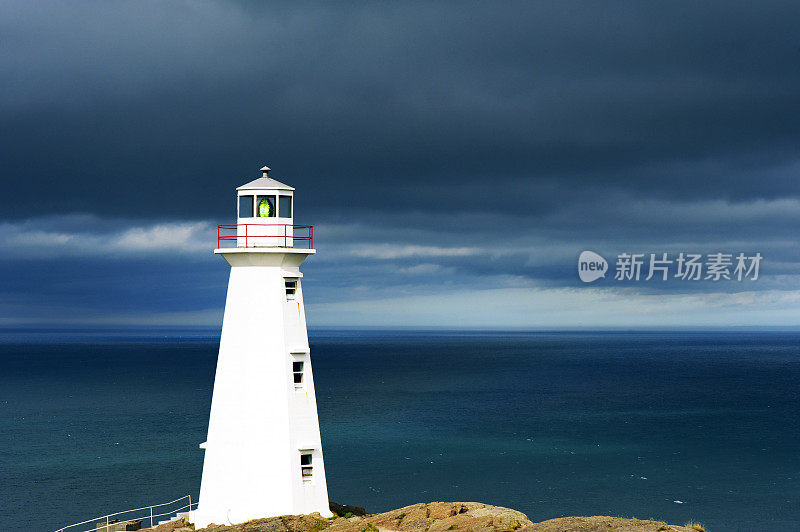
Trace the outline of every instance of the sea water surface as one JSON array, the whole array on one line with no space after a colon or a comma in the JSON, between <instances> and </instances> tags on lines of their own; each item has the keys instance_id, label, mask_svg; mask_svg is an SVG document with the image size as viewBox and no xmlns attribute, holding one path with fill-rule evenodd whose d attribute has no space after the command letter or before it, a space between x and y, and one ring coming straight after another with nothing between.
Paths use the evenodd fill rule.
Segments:
<instances>
[{"instance_id":1,"label":"sea water surface","mask_svg":"<svg viewBox=\"0 0 800 532\"><path fill-rule=\"evenodd\" d=\"M576 332L553 333L483 332L311 331L311 346L330 498L375 512L426 501L480 501L522 510L534 521L569 515L649 516L681 525L691 519L703 522L710 531L800 530L800 332ZM171 500L189 493L197 500L205 438L217 353L217 337L103 337L88 335L27 337L17 334L0 337L0 525L0 531L49 530L109 512Z\"/></svg>"}]
</instances>

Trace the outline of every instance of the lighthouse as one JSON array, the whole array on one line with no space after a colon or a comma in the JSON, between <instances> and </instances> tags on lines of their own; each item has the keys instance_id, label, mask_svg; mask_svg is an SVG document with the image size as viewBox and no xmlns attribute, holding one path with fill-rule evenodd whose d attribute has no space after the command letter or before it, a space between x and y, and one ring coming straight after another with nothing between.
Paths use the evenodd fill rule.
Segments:
<instances>
[{"instance_id":1,"label":"lighthouse","mask_svg":"<svg viewBox=\"0 0 800 532\"><path fill-rule=\"evenodd\" d=\"M211 524L234 524L265 517L317 512L326 517L330 516L325 473L303 299L301 263L313 253L313 227L293 224L294 188L269 177L270 168L261 168L262 176L237 188L237 224L219 226L216 253L231 265L209 421L207 440L199 446L205 451L198 508L189 515L197 529Z\"/></svg>"}]
</instances>

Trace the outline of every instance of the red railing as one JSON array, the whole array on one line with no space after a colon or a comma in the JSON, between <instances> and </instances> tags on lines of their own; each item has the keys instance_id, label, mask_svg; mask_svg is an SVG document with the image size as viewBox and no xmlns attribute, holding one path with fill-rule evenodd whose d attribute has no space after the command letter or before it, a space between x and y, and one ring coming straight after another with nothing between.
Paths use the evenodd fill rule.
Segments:
<instances>
[{"instance_id":1,"label":"red railing","mask_svg":"<svg viewBox=\"0 0 800 532\"><path fill-rule=\"evenodd\" d=\"M280 247L287 248L298 247L295 242L299 241L303 243L302 248L313 249L313 226L307 225L275 224L224 224L218 226L218 248L222 248L224 244L233 242L233 246L229 245L225 247Z\"/></svg>"}]
</instances>

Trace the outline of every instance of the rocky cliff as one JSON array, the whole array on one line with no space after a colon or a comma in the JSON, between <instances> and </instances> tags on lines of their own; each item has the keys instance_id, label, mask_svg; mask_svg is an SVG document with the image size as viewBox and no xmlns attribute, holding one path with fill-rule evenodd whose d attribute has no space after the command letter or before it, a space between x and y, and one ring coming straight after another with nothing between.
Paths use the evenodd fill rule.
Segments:
<instances>
[{"instance_id":1,"label":"rocky cliff","mask_svg":"<svg viewBox=\"0 0 800 532\"><path fill-rule=\"evenodd\" d=\"M456 531L489 532L511 531L520 532L695 532L703 528L695 524L692 528L656 521L599 516L587 517L568 517L533 523L525 514L511 509L472 502L433 502L421 503L378 514L354 515L364 511L357 507L338 506L335 510L345 511L343 516L326 519L317 514L278 517L256 520L233 526L213 525L201 530L205 532L320 532L370 532L387 531L410 532L433 532ZM187 532L195 529L180 520L150 529L156 532Z\"/></svg>"}]
</instances>

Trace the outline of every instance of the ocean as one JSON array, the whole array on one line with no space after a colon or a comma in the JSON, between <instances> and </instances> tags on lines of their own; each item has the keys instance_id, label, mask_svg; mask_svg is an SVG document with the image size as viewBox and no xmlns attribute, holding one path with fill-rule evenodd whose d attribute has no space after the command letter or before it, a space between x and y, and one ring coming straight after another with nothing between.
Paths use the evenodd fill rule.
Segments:
<instances>
[{"instance_id":1,"label":"ocean","mask_svg":"<svg viewBox=\"0 0 800 532\"><path fill-rule=\"evenodd\" d=\"M800 531L800 332L447 332L311 330L310 341L330 498L377 512L427 501L478 501L518 509L535 521L570 515L607 515L659 519L680 525L692 519L704 523L709 531ZM198 494L203 455L198 446L205 438L219 340L213 336L38 335L0 334L0 531L46 531L102 514Z\"/></svg>"}]
</instances>

